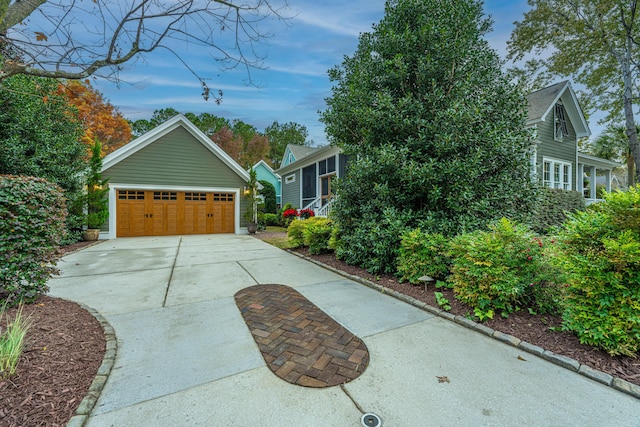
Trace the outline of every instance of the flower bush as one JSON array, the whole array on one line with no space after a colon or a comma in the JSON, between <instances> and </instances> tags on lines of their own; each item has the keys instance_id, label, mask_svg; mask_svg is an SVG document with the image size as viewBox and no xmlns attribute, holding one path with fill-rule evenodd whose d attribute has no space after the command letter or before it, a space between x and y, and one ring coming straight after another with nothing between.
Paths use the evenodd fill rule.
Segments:
<instances>
[{"instance_id":1,"label":"flower bush","mask_svg":"<svg viewBox=\"0 0 640 427\"><path fill-rule=\"evenodd\" d=\"M539 312L556 311L561 303L561 286L556 284L561 274L548 263L544 247L544 241L528 230L526 226L514 223L504 218L489 227L489 231L478 231L461 235L451 240L450 247L453 260L452 273L449 279L452 284L457 299L473 307L475 315L481 320L492 317L499 310L504 317L518 309L528 307Z\"/></svg>"},{"instance_id":2,"label":"flower bush","mask_svg":"<svg viewBox=\"0 0 640 427\"><path fill-rule=\"evenodd\" d=\"M313 210L309 208L305 209L303 209L298 212L298 215L300 219L307 219L315 216L315 214Z\"/></svg>"}]
</instances>

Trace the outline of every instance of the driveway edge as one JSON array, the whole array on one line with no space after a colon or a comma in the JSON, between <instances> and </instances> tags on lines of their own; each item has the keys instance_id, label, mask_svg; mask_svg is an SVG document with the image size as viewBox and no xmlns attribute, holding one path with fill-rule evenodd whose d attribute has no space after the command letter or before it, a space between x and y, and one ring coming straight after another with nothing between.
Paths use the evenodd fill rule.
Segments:
<instances>
[{"instance_id":1,"label":"driveway edge","mask_svg":"<svg viewBox=\"0 0 640 427\"><path fill-rule=\"evenodd\" d=\"M106 344L106 348L102 363L98 370L86 396L84 398L67 424L67 427L82 427L86 424L95 405L103 390L110 373L114 365L117 353L117 341L114 329L106 319L96 310L90 307L80 304L81 307L90 313L98 320L102 327L104 332Z\"/></svg>"},{"instance_id":2,"label":"driveway edge","mask_svg":"<svg viewBox=\"0 0 640 427\"><path fill-rule=\"evenodd\" d=\"M640 386L592 368L566 356L560 355L529 343L511 335L498 331L459 315L455 315L431 306L414 298L359 277L345 272L300 254L293 251L286 251L342 276L400 300L413 306L488 336L499 341L542 358L564 368L580 374L588 378L636 398L640 400Z\"/></svg>"}]
</instances>

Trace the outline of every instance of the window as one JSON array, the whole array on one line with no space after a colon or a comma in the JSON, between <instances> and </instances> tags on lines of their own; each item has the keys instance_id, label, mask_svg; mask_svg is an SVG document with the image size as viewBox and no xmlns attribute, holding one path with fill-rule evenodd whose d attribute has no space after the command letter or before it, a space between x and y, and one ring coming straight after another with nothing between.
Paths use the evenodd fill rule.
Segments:
<instances>
[{"instance_id":1,"label":"window","mask_svg":"<svg viewBox=\"0 0 640 427\"><path fill-rule=\"evenodd\" d=\"M185 195L185 200L188 201L206 201L207 197L206 198L206 193L196 193L186 192Z\"/></svg>"},{"instance_id":2,"label":"window","mask_svg":"<svg viewBox=\"0 0 640 427\"><path fill-rule=\"evenodd\" d=\"M297 182L296 181L296 175L294 174L292 174L285 177L285 184L289 184Z\"/></svg>"},{"instance_id":3,"label":"window","mask_svg":"<svg viewBox=\"0 0 640 427\"><path fill-rule=\"evenodd\" d=\"M572 190L571 179L572 171L571 173L572 164L556 160L544 159L543 164L543 185L546 187L567 190Z\"/></svg>"},{"instance_id":4,"label":"window","mask_svg":"<svg viewBox=\"0 0 640 427\"><path fill-rule=\"evenodd\" d=\"M213 196L213 200L215 201L230 202L234 201L234 194L232 193L214 193Z\"/></svg>"},{"instance_id":5,"label":"window","mask_svg":"<svg viewBox=\"0 0 640 427\"><path fill-rule=\"evenodd\" d=\"M554 121L555 125L554 132L554 139L561 142L563 138L568 136L568 130L566 121L565 116L565 110L563 105L560 102L555 105L554 116Z\"/></svg>"},{"instance_id":6,"label":"window","mask_svg":"<svg viewBox=\"0 0 640 427\"><path fill-rule=\"evenodd\" d=\"M318 165L319 169L319 173L318 173L320 176L328 174L335 173L336 169L336 161L335 156L332 156L319 162Z\"/></svg>"},{"instance_id":7,"label":"window","mask_svg":"<svg viewBox=\"0 0 640 427\"><path fill-rule=\"evenodd\" d=\"M144 191L126 190L119 190L118 193L118 199L123 200L144 200Z\"/></svg>"},{"instance_id":8,"label":"window","mask_svg":"<svg viewBox=\"0 0 640 427\"><path fill-rule=\"evenodd\" d=\"M316 195L316 164L311 165L306 167L302 170L302 199L315 199Z\"/></svg>"}]
</instances>

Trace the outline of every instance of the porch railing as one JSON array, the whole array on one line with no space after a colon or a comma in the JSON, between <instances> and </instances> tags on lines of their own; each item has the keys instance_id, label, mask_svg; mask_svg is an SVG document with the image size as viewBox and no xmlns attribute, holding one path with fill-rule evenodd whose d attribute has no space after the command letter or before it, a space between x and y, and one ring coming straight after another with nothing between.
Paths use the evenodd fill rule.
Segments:
<instances>
[{"instance_id":1,"label":"porch railing","mask_svg":"<svg viewBox=\"0 0 640 427\"><path fill-rule=\"evenodd\" d=\"M328 216L331 210L331 207L333 203L333 198L326 204L322 205L322 197L318 197L311 202L302 208L305 209L309 209L313 210L315 216L326 217Z\"/></svg>"}]
</instances>

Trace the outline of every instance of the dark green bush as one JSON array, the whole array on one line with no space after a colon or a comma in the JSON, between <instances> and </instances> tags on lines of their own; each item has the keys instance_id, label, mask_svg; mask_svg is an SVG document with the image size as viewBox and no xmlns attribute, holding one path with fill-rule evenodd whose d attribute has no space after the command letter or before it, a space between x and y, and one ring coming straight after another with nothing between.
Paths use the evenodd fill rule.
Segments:
<instances>
[{"instance_id":1,"label":"dark green bush","mask_svg":"<svg viewBox=\"0 0 640 427\"><path fill-rule=\"evenodd\" d=\"M397 274L402 280L406 280L414 284L419 283L418 278L424 275L427 275L437 280L444 280L448 276L451 265L451 259L448 253L449 240L441 234L435 233L427 233L423 232L419 229L415 229L407 232L402 235L397 267Z\"/></svg>"},{"instance_id":2,"label":"dark green bush","mask_svg":"<svg viewBox=\"0 0 640 427\"><path fill-rule=\"evenodd\" d=\"M521 308L528 307L541 312L554 310L561 301L560 286L553 284L559 273L548 263L544 248L544 241L530 232L526 226L513 223L504 218L489 227L489 231L478 231L458 236L450 242L451 253L453 260L452 273L449 277L457 298L473 307L476 316L482 320L492 317L497 310L505 317L510 313Z\"/></svg>"},{"instance_id":3,"label":"dark green bush","mask_svg":"<svg viewBox=\"0 0 640 427\"><path fill-rule=\"evenodd\" d=\"M0 305L13 305L22 300L32 302L38 295L47 291L46 283L51 276L58 273L56 263L60 254L59 247L65 233L66 208L61 188L41 178L0 175Z\"/></svg>"},{"instance_id":4,"label":"dark green bush","mask_svg":"<svg viewBox=\"0 0 640 427\"><path fill-rule=\"evenodd\" d=\"M280 221L277 214L273 213L264 213L263 215L263 219L265 223L266 226L278 226L280 223Z\"/></svg>"},{"instance_id":5,"label":"dark green bush","mask_svg":"<svg viewBox=\"0 0 640 427\"><path fill-rule=\"evenodd\" d=\"M259 181L263 188L258 193L264 197L264 213L277 214L276 195L276 191L273 185L269 182L265 180L261 180Z\"/></svg>"},{"instance_id":6,"label":"dark green bush","mask_svg":"<svg viewBox=\"0 0 640 427\"><path fill-rule=\"evenodd\" d=\"M567 217L566 214L585 209L585 201L583 196L577 191L567 191L560 189L541 188L536 205L535 213L530 220L530 226L533 231L542 234L546 234L550 232L552 228L562 226Z\"/></svg>"},{"instance_id":7,"label":"dark green bush","mask_svg":"<svg viewBox=\"0 0 640 427\"><path fill-rule=\"evenodd\" d=\"M606 202L590 206L586 211L572 214L559 235L561 249L554 261L566 272L568 286L562 327L577 334L581 343L601 348L613 355L636 356L640 348L640 185L625 192L618 192L604 195Z\"/></svg>"},{"instance_id":8,"label":"dark green bush","mask_svg":"<svg viewBox=\"0 0 640 427\"><path fill-rule=\"evenodd\" d=\"M399 252L401 235L409 229L410 218L413 214L408 211L400 211L394 208L382 208L381 213L366 213L357 221L353 221L348 225L340 222L338 231L340 239L336 246L336 254L338 258L343 260L349 264L361 266L371 273L395 273L397 258ZM348 227L350 232L345 232Z\"/></svg>"}]
</instances>

